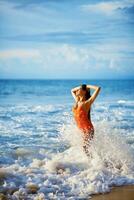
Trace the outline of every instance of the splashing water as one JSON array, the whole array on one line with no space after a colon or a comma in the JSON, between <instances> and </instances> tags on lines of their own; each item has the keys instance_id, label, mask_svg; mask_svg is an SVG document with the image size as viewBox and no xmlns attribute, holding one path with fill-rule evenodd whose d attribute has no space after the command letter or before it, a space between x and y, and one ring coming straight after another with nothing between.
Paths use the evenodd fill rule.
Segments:
<instances>
[{"instance_id":1,"label":"splashing water","mask_svg":"<svg viewBox=\"0 0 134 200\"><path fill-rule=\"evenodd\" d=\"M61 152L53 153L49 154L41 149L39 149L39 154L42 155L42 159L37 158L35 159L33 154L31 161L27 166L22 164L22 160L25 155L29 156L33 153L29 149L25 149L21 148L16 150L16 154L18 154L19 158L16 163L9 166L1 169L0 176L6 178L4 187L14 191L16 187L17 191L13 193L12 199L15 196L19 197L22 196L29 196L27 187L31 184L34 184L40 188L37 194L35 194L30 198L37 197L42 194L45 194L45 199L54 198L66 198L70 199L75 198L79 195L79 198L87 198L91 194L108 192L112 186L117 185L117 186L129 184L134 184L134 173L133 175L134 167L134 159L132 150L119 133L119 129L113 129L110 123L104 121L96 124L96 130L94 139L90 148L90 152L92 156L89 158L87 157L82 148L82 139L81 134L74 124L70 124L62 127L60 136L58 139L59 144L63 145L59 147L63 150ZM20 189L17 188L17 185L21 185ZM19 178L22 181L18 181Z\"/></svg>"}]
</instances>

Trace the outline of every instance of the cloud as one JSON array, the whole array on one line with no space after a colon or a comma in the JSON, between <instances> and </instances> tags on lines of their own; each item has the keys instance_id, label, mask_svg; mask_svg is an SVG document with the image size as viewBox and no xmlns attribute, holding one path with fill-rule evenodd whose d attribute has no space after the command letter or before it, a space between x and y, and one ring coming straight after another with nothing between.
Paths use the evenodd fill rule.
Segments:
<instances>
[{"instance_id":1,"label":"cloud","mask_svg":"<svg viewBox=\"0 0 134 200\"><path fill-rule=\"evenodd\" d=\"M120 60L123 56L123 51L121 54L120 51L122 49L115 44L108 45L110 44L104 45L88 46L86 45L80 46L65 44L51 45L53 44L35 49L13 49L0 51L0 58L3 60L8 61L12 59L17 59L21 61L19 62L27 62L27 59L31 60L31 62L35 62L36 64L40 64L44 66L46 67L44 68L54 67L58 66L58 69L61 65L62 67L71 66L79 66L85 68L87 68L94 63L94 67L98 66L98 63L109 62L112 69L114 68L114 64L116 60ZM128 48L126 47L120 47L123 48ZM126 56L126 51L125 54Z\"/></svg>"},{"instance_id":2,"label":"cloud","mask_svg":"<svg viewBox=\"0 0 134 200\"><path fill-rule=\"evenodd\" d=\"M30 49L13 49L9 50L6 50L0 51L0 59L10 59L14 58L25 59L30 58L34 59L33 58L35 59L39 57L40 55L39 51L38 50Z\"/></svg>"},{"instance_id":3,"label":"cloud","mask_svg":"<svg viewBox=\"0 0 134 200\"><path fill-rule=\"evenodd\" d=\"M120 9L122 11L133 16L134 14L134 5L130 7L127 7Z\"/></svg>"},{"instance_id":4,"label":"cloud","mask_svg":"<svg viewBox=\"0 0 134 200\"><path fill-rule=\"evenodd\" d=\"M27 34L23 35L5 36L1 36L0 38L5 40L16 41L29 41L27 42L31 41L35 43L36 42L50 43L55 42L53 43L58 43L79 44L83 44L88 42L95 43L103 40L106 39L107 35L104 33L93 33L81 31L82 32L70 31L52 31L54 32L49 32L41 34Z\"/></svg>"},{"instance_id":5,"label":"cloud","mask_svg":"<svg viewBox=\"0 0 134 200\"><path fill-rule=\"evenodd\" d=\"M75 77L73 78L85 77L94 78L106 76L105 75L106 72L107 76L113 77L111 75L116 73L120 74L126 70L126 65L128 66L127 70L131 69L133 72L133 59L128 58L126 52L120 52L122 48L126 50L127 46L121 46L121 48L116 44L110 44L91 46L87 45L83 45L79 46L80 45L58 44L55 45L51 44L47 44L47 45L33 49L12 49L0 51L0 56L1 60L0 69L1 74L0 77L14 77L15 73L19 77L48 78L63 78L65 77L70 78Z\"/></svg>"},{"instance_id":6,"label":"cloud","mask_svg":"<svg viewBox=\"0 0 134 200\"><path fill-rule=\"evenodd\" d=\"M125 9L133 7L134 3L134 1L132 0L128 0L126 1L116 1L102 2L94 4L90 4L84 5L81 6L82 10L87 11L94 12L98 12L102 13L107 14L107 15L112 14L119 9Z\"/></svg>"},{"instance_id":7,"label":"cloud","mask_svg":"<svg viewBox=\"0 0 134 200\"><path fill-rule=\"evenodd\" d=\"M22 34L36 34L53 30L53 26L55 29L55 30L59 28L56 27L56 23L61 22L62 20L62 18L60 18L61 19L60 22L59 22L59 12L53 8L49 8L48 6L36 5L31 4L30 9L28 6L27 9L17 9L16 6L18 5L17 2L10 2L0 1L0 12L1 24L0 29L1 27L1 31L0 35L7 36L12 36ZM61 23L60 25L63 27L63 26Z\"/></svg>"}]
</instances>

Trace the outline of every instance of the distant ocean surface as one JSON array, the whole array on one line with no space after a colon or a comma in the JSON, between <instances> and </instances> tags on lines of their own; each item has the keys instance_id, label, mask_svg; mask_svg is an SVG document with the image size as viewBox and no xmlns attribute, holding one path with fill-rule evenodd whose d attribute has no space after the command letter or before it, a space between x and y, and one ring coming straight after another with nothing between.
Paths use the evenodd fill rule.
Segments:
<instances>
[{"instance_id":1,"label":"distant ocean surface","mask_svg":"<svg viewBox=\"0 0 134 200\"><path fill-rule=\"evenodd\" d=\"M0 191L11 199L29 199L33 200L54 199L71 199L69 200L86 199L93 195L92 194L109 192L113 186L134 184L134 80L0 80L0 172ZM71 110L74 102L70 92L71 88L78 86L83 83L101 86L101 90L99 95L93 104L91 110L91 116L93 124L95 128L95 136L91 148L92 158L87 158L82 149L82 141L80 133L75 124ZM34 188L34 193L31 188Z\"/></svg>"}]
</instances>

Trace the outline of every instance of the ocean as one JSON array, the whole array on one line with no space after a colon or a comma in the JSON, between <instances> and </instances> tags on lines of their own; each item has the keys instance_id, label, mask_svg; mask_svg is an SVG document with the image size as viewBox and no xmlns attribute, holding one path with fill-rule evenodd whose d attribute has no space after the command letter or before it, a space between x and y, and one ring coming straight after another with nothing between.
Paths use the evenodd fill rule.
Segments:
<instances>
[{"instance_id":1,"label":"ocean","mask_svg":"<svg viewBox=\"0 0 134 200\"><path fill-rule=\"evenodd\" d=\"M134 80L0 80L0 193L4 194L12 200L20 199L37 200L47 200L51 199L68 200L86 199L90 198L94 194L110 192L113 186L117 186L134 184ZM90 148L92 157L88 158L84 153L82 147L82 138L73 118L72 111L72 107L74 100L70 93L71 88L78 86L83 83L96 85L101 87L100 93L91 108L91 117L95 130L95 136Z\"/></svg>"}]
</instances>

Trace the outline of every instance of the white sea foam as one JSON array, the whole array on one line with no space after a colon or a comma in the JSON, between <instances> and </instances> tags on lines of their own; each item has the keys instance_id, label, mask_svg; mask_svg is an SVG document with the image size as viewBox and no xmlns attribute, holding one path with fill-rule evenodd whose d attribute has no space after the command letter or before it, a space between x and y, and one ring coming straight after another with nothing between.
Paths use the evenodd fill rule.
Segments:
<instances>
[{"instance_id":1,"label":"white sea foam","mask_svg":"<svg viewBox=\"0 0 134 200\"><path fill-rule=\"evenodd\" d=\"M128 101L122 100L118 100L118 103L122 104L127 102Z\"/></svg>"},{"instance_id":2,"label":"white sea foam","mask_svg":"<svg viewBox=\"0 0 134 200\"><path fill-rule=\"evenodd\" d=\"M125 100L121 99L116 102L120 104L125 104L134 105L134 101L132 100Z\"/></svg>"},{"instance_id":3,"label":"white sea foam","mask_svg":"<svg viewBox=\"0 0 134 200\"><path fill-rule=\"evenodd\" d=\"M120 133L120 129L113 128L112 123L105 120L100 122L96 122L95 135L94 139L90 147L91 156L87 157L83 150L82 146L83 142L80 131L76 127L73 122L69 124L62 127L60 136L58 140L61 147L67 146L57 153L53 152L46 155L47 152L40 149L39 152L42 156L44 153L44 158L34 158L34 154L32 161L27 165L22 165L22 160L17 160L15 164L11 165L8 167L5 166L5 177L2 170L2 178L6 177L5 183L6 183L4 187L8 189L13 187L18 187L18 191L13 193L12 198L23 196L25 198L26 196L32 199L38 199L39 195L43 199L76 199L77 197L82 198L87 198L91 195L97 193L104 193L110 191L112 186L118 185L117 186L130 184L134 184L134 161L133 150ZM36 194L28 194L27 185L31 184L36 185L39 187ZM8 171L10 170L14 176L14 179L15 185L13 186L9 180L8 182ZM15 179L15 175L23 178L23 183L20 185L18 185L17 180L17 176ZM25 154L30 153L20 148L18 154Z\"/></svg>"}]
</instances>

